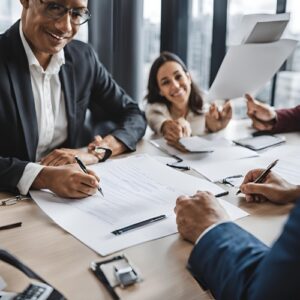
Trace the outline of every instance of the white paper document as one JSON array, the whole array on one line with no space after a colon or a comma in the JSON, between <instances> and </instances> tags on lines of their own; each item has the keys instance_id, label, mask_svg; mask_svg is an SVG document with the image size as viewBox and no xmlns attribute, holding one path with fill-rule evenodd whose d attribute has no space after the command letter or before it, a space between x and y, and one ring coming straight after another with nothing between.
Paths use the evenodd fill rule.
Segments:
<instances>
[{"instance_id":1,"label":"white paper document","mask_svg":"<svg viewBox=\"0 0 300 300\"><path fill-rule=\"evenodd\" d=\"M209 141L211 146L214 150L213 152L201 153L184 153L169 145L164 138L159 138L161 139L150 140L150 143L156 147L164 152L166 151L169 155L175 155L183 160L182 164L187 165L192 168L197 169L197 165L201 165L204 163L218 162L243 158L249 157L253 157L258 156L257 152L251 150L244 147L238 146L233 144L224 138L211 141Z\"/></svg>"},{"instance_id":2,"label":"white paper document","mask_svg":"<svg viewBox=\"0 0 300 300\"><path fill-rule=\"evenodd\" d=\"M265 37L260 42L270 42L278 40L281 36L285 27L290 18L290 13L284 13L282 14L252 14L244 15L242 19L241 23L236 34L235 43L238 44L246 42L250 40L250 37L253 41L253 33L257 32L257 28L255 31L255 27L259 24L266 23L268 31L266 32L264 27L262 33L260 30L259 35L261 37ZM275 27L281 24L280 23L286 25L282 27L272 28L269 28L268 24L272 24L274 21ZM254 42L258 42L258 40L254 38ZM251 37L252 34L252 39Z\"/></svg>"},{"instance_id":3,"label":"white paper document","mask_svg":"<svg viewBox=\"0 0 300 300\"><path fill-rule=\"evenodd\" d=\"M245 176L250 169L261 168L265 168L272 162L276 159L280 159L276 165L272 170L289 182L293 184L300 184L300 152L298 146L282 145L269 150L263 153L259 157L244 159L237 160L233 161L233 160L221 162L198 165L197 171L212 181L216 182L232 176L240 175Z\"/></svg>"},{"instance_id":4,"label":"white paper document","mask_svg":"<svg viewBox=\"0 0 300 300\"><path fill-rule=\"evenodd\" d=\"M141 243L166 236L177 232L175 215L173 211L177 197L184 194L192 195L198 190L210 191L214 194L225 192L222 188L210 182L179 172L160 163L146 155L140 155L127 158L114 160L90 167L99 175L104 197L99 194L80 200L61 199L49 191L31 191L31 196L42 209L59 225L78 239L101 255L107 255L116 251ZM167 218L163 220L129 231L118 236L110 233L115 230L162 214L166 214ZM235 219L246 216L247 213L232 205L226 205L227 212ZM225 201L220 199L221 204Z\"/></svg>"},{"instance_id":5,"label":"white paper document","mask_svg":"<svg viewBox=\"0 0 300 300\"><path fill-rule=\"evenodd\" d=\"M225 57L214 81L208 93L207 100L226 99L232 99L244 96L245 93L255 94L259 90L269 81L296 47L298 41L287 39L283 39L275 42L260 44L246 44L230 47Z\"/></svg>"},{"instance_id":6,"label":"white paper document","mask_svg":"<svg viewBox=\"0 0 300 300\"><path fill-rule=\"evenodd\" d=\"M214 151L216 146L213 141L210 141L205 139L198 136L189 136L191 137L186 137L180 138L179 143L184 146L185 149L189 152L203 153L208 152L212 152Z\"/></svg>"}]
</instances>

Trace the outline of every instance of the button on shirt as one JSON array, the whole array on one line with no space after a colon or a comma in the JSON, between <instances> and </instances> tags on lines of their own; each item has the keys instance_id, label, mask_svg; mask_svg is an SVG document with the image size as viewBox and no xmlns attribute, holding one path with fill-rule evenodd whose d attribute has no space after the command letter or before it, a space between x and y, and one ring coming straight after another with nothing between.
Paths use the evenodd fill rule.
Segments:
<instances>
[{"instance_id":1,"label":"button on shirt","mask_svg":"<svg viewBox=\"0 0 300 300\"><path fill-rule=\"evenodd\" d=\"M46 70L44 70L33 53L23 34L21 21L20 24L20 35L28 60L36 114L37 119L38 133L39 134L36 155L36 161L38 161L52 150L64 142L67 138L67 120L64 96L61 87L61 83L59 77L59 72L61 67L65 62L64 51L63 49L59 52L53 55L49 64ZM28 163L25 168L22 176L17 186L21 194L27 194L32 183L43 167L37 163Z\"/></svg>"}]
</instances>

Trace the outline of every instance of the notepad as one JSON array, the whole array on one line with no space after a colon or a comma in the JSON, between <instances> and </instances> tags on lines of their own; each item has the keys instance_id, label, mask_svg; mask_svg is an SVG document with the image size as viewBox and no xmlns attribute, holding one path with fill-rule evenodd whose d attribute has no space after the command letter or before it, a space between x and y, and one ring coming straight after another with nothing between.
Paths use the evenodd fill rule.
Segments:
<instances>
[{"instance_id":1,"label":"notepad","mask_svg":"<svg viewBox=\"0 0 300 300\"><path fill-rule=\"evenodd\" d=\"M207 140L203 138L196 136L191 136L193 137L188 137L180 138L179 142L188 152L193 153L209 153L214 151L215 147L215 143L212 141Z\"/></svg>"},{"instance_id":2,"label":"notepad","mask_svg":"<svg viewBox=\"0 0 300 300\"><path fill-rule=\"evenodd\" d=\"M267 135L262 135L260 136L250 137L232 141L241 146L243 146L255 151L264 149L273 146L280 144L284 142L285 142L285 138L283 136Z\"/></svg>"}]
</instances>

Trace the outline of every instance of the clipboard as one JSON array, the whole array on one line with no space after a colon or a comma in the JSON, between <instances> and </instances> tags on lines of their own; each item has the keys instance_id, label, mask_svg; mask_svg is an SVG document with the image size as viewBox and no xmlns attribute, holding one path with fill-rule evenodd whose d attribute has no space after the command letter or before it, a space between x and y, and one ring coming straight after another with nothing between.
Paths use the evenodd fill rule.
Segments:
<instances>
[{"instance_id":1,"label":"clipboard","mask_svg":"<svg viewBox=\"0 0 300 300\"><path fill-rule=\"evenodd\" d=\"M255 151L262 150L285 142L285 137L281 136L273 135L261 135L252 137L254 136L236 140L233 140L234 143L241 146L248 148Z\"/></svg>"}]
</instances>

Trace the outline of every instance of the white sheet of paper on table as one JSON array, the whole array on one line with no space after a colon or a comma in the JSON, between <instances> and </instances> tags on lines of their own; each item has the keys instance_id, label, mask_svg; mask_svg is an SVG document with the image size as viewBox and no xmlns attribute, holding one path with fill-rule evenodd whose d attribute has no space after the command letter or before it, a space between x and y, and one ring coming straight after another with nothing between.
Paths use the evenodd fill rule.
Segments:
<instances>
[{"instance_id":1,"label":"white sheet of paper on table","mask_svg":"<svg viewBox=\"0 0 300 300\"><path fill-rule=\"evenodd\" d=\"M99 194L80 200L62 199L48 191L32 191L31 196L42 209L59 225L95 251L102 255L107 255L116 251L141 243L175 233L177 229L173 210L177 197L182 194L191 195L198 190L210 191L215 194L225 191L215 184L172 169L156 161L147 155L141 155L122 159L112 160L103 164L94 165L92 169L101 177L101 184L105 197L101 197ZM128 232L119 236L114 236L111 231L161 214L167 214L167 219ZM233 218L246 216L247 213L230 204L226 209ZM220 199L221 203L225 200Z\"/></svg>"}]
</instances>

